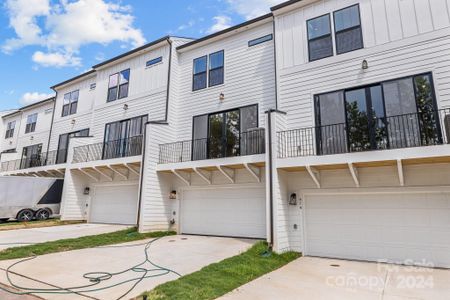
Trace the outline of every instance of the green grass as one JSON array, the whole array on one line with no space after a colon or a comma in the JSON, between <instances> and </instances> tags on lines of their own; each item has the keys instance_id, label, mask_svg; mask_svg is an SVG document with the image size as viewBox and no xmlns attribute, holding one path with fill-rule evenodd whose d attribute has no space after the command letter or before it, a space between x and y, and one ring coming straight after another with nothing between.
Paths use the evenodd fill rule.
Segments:
<instances>
[{"instance_id":1,"label":"green grass","mask_svg":"<svg viewBox=\"0 0 450 300\"><path fill-rule=\"evenodd\" d=\"M246 252L205 267L199 271L180 278L174 281L168 282L158 286L150 292L145 293L149 300L200 300L215 299L265 274L275 270L298 258L301 254L293 252L288 252L281 254L270 253L269 257L262 255L267 249L267 243L259 242Z\"/></svg>"},{"instance_id":2,"label":"green grass","mask_svg":"<svg viewBox=\"0 0 450 300\"><path fill-rule=\"evenodd\" d=\"M11 248L0 251L0 260L4 260L22 258L34 256L67 251L81 249L117 244L158 237L166 236L175 234L175 232L162 232L142 233L138 233L136 228L132 228L115 232L97 235L93 236L89 236L71 239L66 239L42 243L27 246Z\"/></svg>"}]
</instances>

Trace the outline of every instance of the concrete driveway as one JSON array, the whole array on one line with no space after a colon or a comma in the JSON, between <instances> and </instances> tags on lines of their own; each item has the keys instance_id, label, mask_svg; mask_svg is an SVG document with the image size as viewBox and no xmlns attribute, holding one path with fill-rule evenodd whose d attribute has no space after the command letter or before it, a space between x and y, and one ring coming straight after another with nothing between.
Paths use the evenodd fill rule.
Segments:
<instances>
[{"instance_id":1,"label":"concrete driveway","mask_svg":"<svg viewBox=\"0 0 450 300\"><path fill-rule=\"evenodd\" d=\"M4 231L0 231L0 250L12 247L22 246L30 244L39 243L63 239L76 238L84 236L90 236L122 230L130 227L131 226L118 225L96 224L75 224L73 225L65 225L50 227L39 228L21 229Z\"/></svg>"},{"instance_id":2,"label":"concrete driveway","mask_svg":"<svg viewBox=\"0 0 450 300\"><path fill-rule=\"evenodd\" d=\"M11 277L15 284L30 288L68 288L76 286L92 284L82 276L88 272L119 272L135 266L145 260L145 244L149 241L140 241L120 245L94 248L44 255L17 265L11 269ZM149 257L155 264L171 269L183 275L196 271L210 264L238 254L245 251L254 244L255 240L193 236L173 236L160 239L154 242L148 250ZM136 281L131 281L123 285L95 292L88 292L89 288L77 290L79 294L61 295L55 294L53 295L43 294L39 296L50 300L68 299L117 299L131 288ZM157 277L145 279L134 288L123 300L138 296L143 292L149 290L162 283L179 278L176 274L172 273ZM123 281L140 278L144 273L130 270L93 287L94 288L102 288L116 284ZM0 283L9 285L6 278L6 268L19 260L0 261ZM150 269L149 263L143 266ZM163 273L159 271L153 274Z\"/></svg>"},{"instance_id":3,"label":"concrete driveway","mask_svg":"<svg viewBox=\"0 0 450 300\"><path fill-rule=\"evenodd\" d=\"M342 299L349 300L353 299L400 300L414 300L419 299L446 300L450 299L450 270L420 268L361 262L305 257L299 259L280 269L264 276L224 296L220 300L269 300L276 299L291 300L304 299L325 300Z\"/></svg>"}]
</instances>

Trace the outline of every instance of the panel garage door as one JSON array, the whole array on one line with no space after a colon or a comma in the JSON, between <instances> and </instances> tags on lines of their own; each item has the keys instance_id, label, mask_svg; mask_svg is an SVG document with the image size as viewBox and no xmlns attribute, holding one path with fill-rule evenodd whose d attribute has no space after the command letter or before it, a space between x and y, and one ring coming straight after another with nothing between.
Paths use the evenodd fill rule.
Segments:
<instances>
[{"instance_id":1,"label":"panel garage door","mask_svg":"<svg viewBox=\"0 0 450 300\"><path fill-rule=\"evenodd\" d=\"M95 192L91 201L90 214L90 222L95 223L120 224L129 225L136 225L137 219L138 188L138 185L127 185L123 186L100 186L95 188Z\"/></svg>"},{"instance_id":2,"label":"panel garage door","mask_svg":"<svg viewBox=\"0 0 450 300\"><path fill-rule=\"evenodd\" d=\"M185 234L192 234L236 237L265 238L266 234L266 221L265 192L264 188L219 188L215 189L205 189L187 190L183 192L181 203L181 231Z\"/></svg>"},{"instance_id":3,"label":"panel garage door","mask_svg":"<svg viewBox=\"0 0 450 300\"><path fill-rule=\"evenodd\" d=\"M444 267L450 267L450 195L446 193L401 193L397 194L343 195L315 195L306 197L306 255L315 256L376 261L383 260L401 264L413 262L419 263L430 262L435 266Z\"/></svg>"}]
</instances>

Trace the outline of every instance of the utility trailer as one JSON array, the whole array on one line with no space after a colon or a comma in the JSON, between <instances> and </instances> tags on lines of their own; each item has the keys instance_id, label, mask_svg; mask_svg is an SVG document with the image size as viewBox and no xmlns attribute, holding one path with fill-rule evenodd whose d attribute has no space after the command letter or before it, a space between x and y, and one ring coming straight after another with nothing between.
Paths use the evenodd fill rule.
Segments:
<instances>
[{"instance_id":1,"label":"utility trailer","mask_svg":"<svg viewBox=\"0 0 450 300\"><path fill-rule=\"evenodd\" d=\"M0 221L6 221L10 219L15 219L22 222L36 220L45 220L60 213L60 207L62 195L63 184L63 180L47 178L26 177L0 176Z\"/></svg>"}]
</instances>

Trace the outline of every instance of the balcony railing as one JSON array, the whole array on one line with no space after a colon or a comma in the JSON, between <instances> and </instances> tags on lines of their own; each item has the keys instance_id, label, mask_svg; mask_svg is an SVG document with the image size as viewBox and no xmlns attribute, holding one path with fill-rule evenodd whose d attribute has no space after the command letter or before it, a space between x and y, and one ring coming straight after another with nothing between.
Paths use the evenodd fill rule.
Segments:
<instances>
[{"instance_id":1,"label":"balcony railing","mask_svg":"<svg viewBox=\"0 0 450 300\"><path fill-rule=\"evenodd\" d=\"M277 133L278 145L278 157L282 158L349 153L378 150L396 149L446 144L450 142L450 109L407 114L381 118L377 118L370 122L363 116L353 122L352 127L345 123L291 130Z\"/></svg>"},{"instance_id":2,"label":"balcony railing","mask_svg":"<svg viewBox=\"0 0 450 300\"><path fill-rule=\"evenodd\" d=\"M142 154L142 150L143 136L139 135L134 137L101 143L92 144L81 146L74 148L73 163L77 163L93 161L104 160L127 157L138 156Z\"/></svg>"},{"instance_id":3,"label":"balcony railing","mask_svg":"<svg viewBox=\"0 0 450 300\"><path fill-rule=\"evenodd\" d=\"M64 150L56 150L52 151L46 152L39 154L31 155L31 156L20 159L9 161L3 162L1 165L1 172L7 172L20 170L33 168L45 166L49 166L58 164L57 160L59 160L58 156L65 155L66 151Z\"/></svg>"},{"instance_id":4,"label":"balcony railing","mask_svg":"<svg viewBox=\"0 0 450 300\"><path fill-rule=\"evenodd\" d=\"M257 128L259 129L252 130L235 135L231 135L224 138L212 138L192 140L183 141L160 145L159 160L160 164L176 163L201 160L252 155L261 154L265 153L265 132L263 128Z\"/></svg>"}]
</instances>

